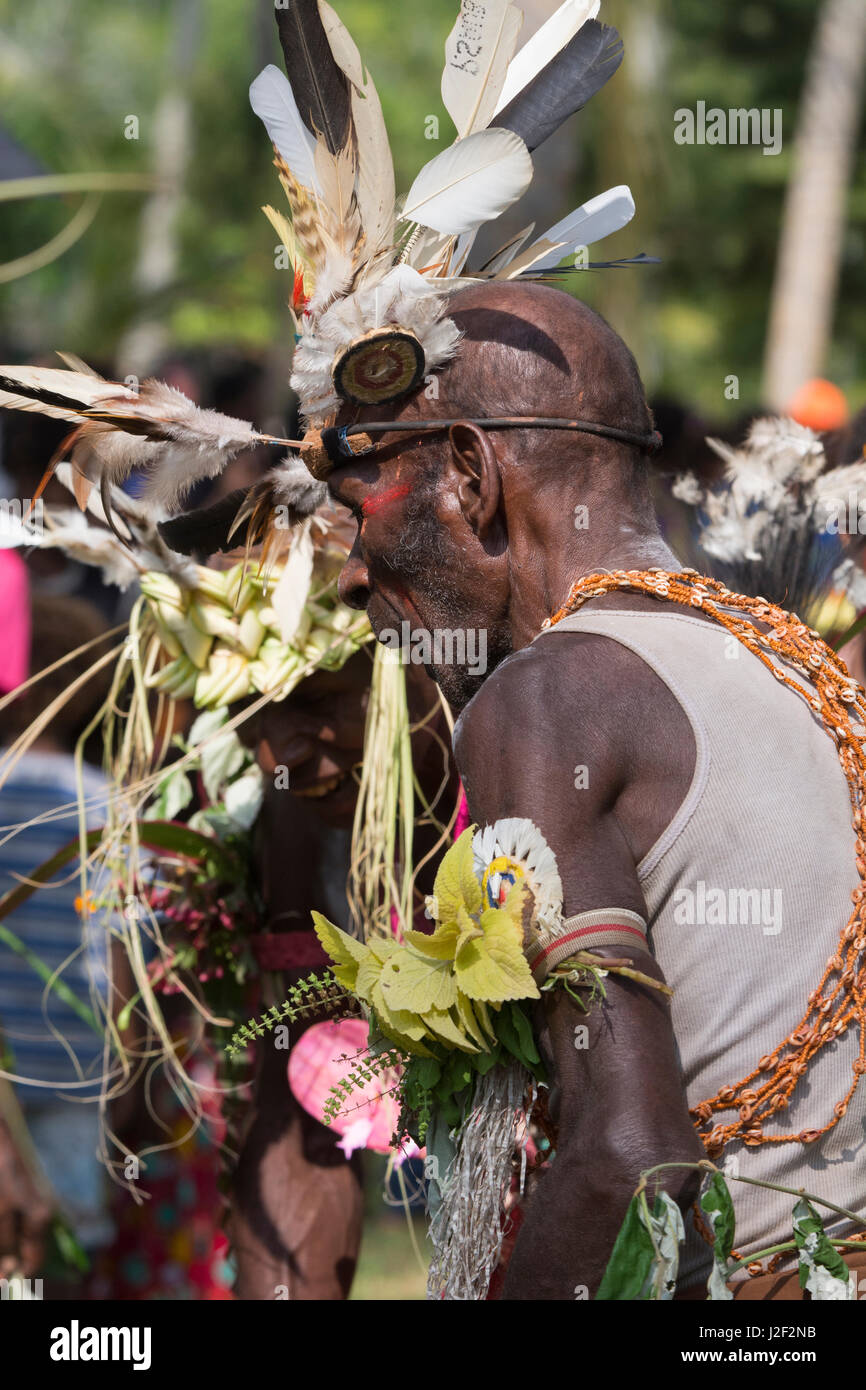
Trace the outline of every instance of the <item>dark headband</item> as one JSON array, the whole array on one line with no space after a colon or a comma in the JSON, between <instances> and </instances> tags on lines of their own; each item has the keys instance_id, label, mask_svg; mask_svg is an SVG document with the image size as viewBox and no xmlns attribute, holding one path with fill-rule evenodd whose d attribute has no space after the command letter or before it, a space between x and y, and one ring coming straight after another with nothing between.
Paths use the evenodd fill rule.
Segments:
<instances>
[{"instance_id":1,"label":"dark headband","mask_svg":"<svg viewBox=\"0 0 866 1390\"><path fill-rule=\"evenodd\" d=\"M413 421L366 422L347 426L325 428L321 434L322 444L333 466L341 466L351 459L373 452L376 446L372 442L353 449L350 440L352 436L373 436L393 432L418 433L432 433L445 430L456 424L470 424L486 430L515 429L550 429L582 432L613 439L634 445L649 454L655 454L663 445L662 435L656 430L640 433L583 420L554 417L519 417L469 418L460 417L452 419L433 419Z\"/></svg>"}]
</instances>

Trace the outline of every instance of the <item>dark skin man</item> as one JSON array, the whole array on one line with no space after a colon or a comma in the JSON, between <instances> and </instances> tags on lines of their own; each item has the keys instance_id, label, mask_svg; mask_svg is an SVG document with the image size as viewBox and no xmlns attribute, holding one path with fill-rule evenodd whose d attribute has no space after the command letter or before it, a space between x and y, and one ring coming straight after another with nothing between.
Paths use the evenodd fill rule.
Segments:
<instances>
[{"instance_id":1,"label":"dark skin man","mask_svg":"<svg viewBox=\"0 0 866 1390\"><path fill-rule=\"evenodd\" d=\"M558 856L566 916L612 904L648 916L635 867L671 820L690 787L697 752L688 719L668 688L635 654L603 636L575 633L530 645L578 577L602 569L680 568L658 533L640 452L630 445L585 434L526 430L482 431L465 418L519 414L582 418L644 434L652 427L636 368L625 346L595 314L559 292L536 286L492 285L460 292L449 309L464 334L457 360L441 373L435 400L422 393L384 408L365 407L360 419L454 418L449 432L430 437L388 433L375 454L334 470L329 479L332 495L352 510L360 529L339 583L344 602L366 610L376 633L408 620L411 629L472 628L486 633L488 667L482 676L452 665L434 670L434 677L460 715L453 744L473 820L484 826L506 816L530 817ZM668 1007L660 993L609 975L606 1002L585 1017L566 994L546 994L538 1023L553 1082L552 1111L560 1129L556 1161L529 1205L503 1288L507 1299L573 1299L578 1287L595 1293L640 1170L662 1161L694 1162L703 1156L684 1097ZM669 1170L664 1185L685 1210L696 1195L694 1171ZM630 594L594 600L601 607L645 608L656 601ZM661 981L662 973L650 953L628 950L636 968ZM577 1050L574 1026L587 1021L590 1045ZM575 791L575 765L589 768L589 787Z\"/></svg>"}]
</instances>

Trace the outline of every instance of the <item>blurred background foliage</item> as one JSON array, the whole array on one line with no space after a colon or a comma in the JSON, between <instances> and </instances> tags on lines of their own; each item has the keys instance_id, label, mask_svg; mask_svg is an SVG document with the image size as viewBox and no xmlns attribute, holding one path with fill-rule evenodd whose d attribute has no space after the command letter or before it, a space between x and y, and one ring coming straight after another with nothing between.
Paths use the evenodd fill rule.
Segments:
<instances>
[{"instance_id":1,"label":"blurred background foliage","mask_svg":"<svg viewBox=\"0 0 866 1390\"><path fill-rule=\"evenodd\" d=\"M138 192L108 193L87 232L55 263L0 288L0 343L13 360L66 348L125 375L124 356L137 323L156 322L164 351L242 352L269 362L284 385L291 339L284 305L288 275L275 267L275 236L258 208L281 198L263 131L247 105L247 86L266 61L281 62L269 0L54 0L47 6L0 0L0 118L7 177L15 174L103 170L149 172L159 165L160 114L182 111L189 124L189 146L182 167L169 274L154 288L140 272L148 197ZM737 6L712 5L703 0L603 0L601 18L621 28L626 62L596 99L538 154L541 216L552 222L573 205L616 183L630 183L638 206L633 223L601 246L605 258L644 252L661 257L661 266L572 274L566 285L603 311L635 350L650 391L682 399L720 421L759 401L769 298L800 94L818 7L814 0L745 0ZM380 91L403 191L422 162L454 136L439 95L443 42L457 12L457 0L338 0L339 13L356 39ZM861 147L855 162L831 354L824 367L856 407L866 399L866 373L858 317L866 286L866 174ZM750 146L676 145L673 113L702 99L710 106L782 109L784 148L773 158ZM24 255L60 231L82 201L78 194L1 204L0 262ZM726 401L723 382L730 373L740 377L740 401ZM432 115L440 119L439 144L426 139ZM126 139L127 117L138 117L139 139ZM551 1L533 6L543 18L555 7Z\"/></svg>"}]
</instances>

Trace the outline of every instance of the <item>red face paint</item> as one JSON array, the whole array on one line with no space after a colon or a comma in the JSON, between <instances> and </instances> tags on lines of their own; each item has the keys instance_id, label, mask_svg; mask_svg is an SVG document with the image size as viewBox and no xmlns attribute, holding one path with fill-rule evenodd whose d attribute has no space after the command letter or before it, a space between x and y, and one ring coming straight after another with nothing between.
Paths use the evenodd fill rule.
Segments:
<instances>
[{"instance_id":1,"label":"red face paint","mask_svg":"<svg viewBox=\"0 0 866 1390\"><path fill-rule=\"evenodd\" d=\"M406 483L388 489L374 498L368 498L361 504L361 512L366 517L378 513L389 504L406 496L410 491L410 486Z\"/></svg>"}]
</instances>

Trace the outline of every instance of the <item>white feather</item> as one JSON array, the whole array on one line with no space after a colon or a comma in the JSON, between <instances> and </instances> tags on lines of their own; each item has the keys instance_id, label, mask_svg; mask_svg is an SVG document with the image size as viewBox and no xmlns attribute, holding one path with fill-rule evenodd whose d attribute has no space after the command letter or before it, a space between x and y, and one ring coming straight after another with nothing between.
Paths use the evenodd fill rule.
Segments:
<instances>
[{"instance_id":1,"label":"white feather","mask_svg":"<svg viewBox=\"0 0 866 1390\"><path fill-rule=\"evenodd\" d=\"M442 100L461 138L488 126L504 83L523 19L522 13L507 0L486 0L483 6L464 0L457 19L445 43L445 62L441 83Z\"/></svg>"},{"instance_id":2,"label":"white feather","mask_svg":"<svg viewBox=\"0 0 866 1390\"><path fill-rule=\"evenodd\" d=\"M565 0L548 21L542 25L512 59L495 109L494 116L506 106L556 55L574 36L587 20L595 18L599 12L600 0Z\"/></svg>"},{"instance_id":3,"label":"white feather","mask_svg":"<svg viewBox=\"0 0 866 1390\"><path fill-rule=\"evenodd\" d=\"M401 217L443 233L456 234L469 231L497 217L523 194L531 181L533 169L531 158L524 142L512 132L495 128L476 132L443 151L421 169L407 196Z\"/></svg>"},{"instance_id":4,"label":"white feather","mask_svg":"<svg viewBox=\"0 0 866 1390\"><path fill-rule=\"evenodd\" d=\"M75 418L77 410L87 409L107 400L133 401L137 399L136 393L120 383L108 381L94 374L61 369L21 366L0 366L0 379L4 383L0 394L0 404L10 408L31 410L56 418ZM27 398L28 390L51 393L69 403L70 413L55 404L48 405ZM21 404L14 400L16 383L22 391Z\"/></svg>"},{"instance_id":5,"label":"white feather","mask_svg":"<svg viewBox=\"0 0 866 1390\"><path fill-rule=\"evenodd\" d=\"M457 240L452 254L448 271L450 276L458 276L465 265L477 235L477 227L461 234Z\"/></svg>"},{"instance_id":6,"label":"white feather","mask_svg":"<svg viewBox=\"0 0 866 1390\"><path fill-rule=\"evenodd\" d=\"M250 103L254 112L262 121L272 142L297 180L308 188L318 192L319 188L315 166L316 137L307 128L302 120L288 79L275 65L268 65L251 84L249 91Z\"/></svg>"},{"instance_id":7,"label":"white feather","mask_svg":"<svg viewBox=\"0 0 866 1390\"><path fill-rule=\"evenodd\" d=\"M380 101L372 78L366 73L357 47L347 30L326 0L320 0L319 9L324 29L335 60L350 82L350 99L356 146L357 173L355 193L363 230L366 258L372 258L393 236L395 181L392 157Z\"/></svg>"},{"instance_id":8,"label":"white feather","mask_svg":"<svg viewBox=\"0 0 866 1390\"><path fill-rule=\"evenodd\" d=\"M539 271L557 266L564 257L574 252L577 247L592 245L625 226L634 215L635 205L629 187L622 185L608 190L583 204L551 227L525 251L506 266L496 278L510 278L530 268Z\"/></svg>"}]
</instances>

